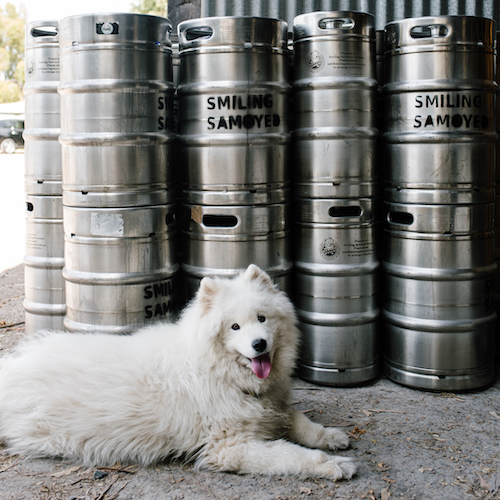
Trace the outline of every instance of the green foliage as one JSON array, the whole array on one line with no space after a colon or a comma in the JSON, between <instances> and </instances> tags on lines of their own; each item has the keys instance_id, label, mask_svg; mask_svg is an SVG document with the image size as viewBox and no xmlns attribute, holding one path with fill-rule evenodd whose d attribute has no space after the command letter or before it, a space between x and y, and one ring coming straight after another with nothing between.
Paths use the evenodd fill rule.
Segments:
<instances>
[{"instance_id":1,"label":"green foliage","mask_svg":"<svg viewBox=\"0 0 500 500\"><path fill-rule=\"evenodd\" d=\"M19 12L14 4L7 3L4 8L0 7L0 102L13 102L22 99L22 88L24 84L24 47L26 16L26 12L24 6L20 6Z\"/></svg>"},{"instance_id":2,"label":"green foliage","mask_svg":"<svg viewBox=\"0 0 500 500\"><path fill-rule=\"evenodd\" d=\"M168 8L168 0L139 0L138 4L132 4L131 8L131 12L140 13L159 16L167 18Z\"/></svg>"},{"instance_id":3,"label":"green foliage","mask_svg":"<svg viewBox=\"0 0 500 500\"><path fill-rule=\"evenodd\" d=\"M17 82L10 80L6 80L4 81L0 81L0 103L4 103L17 102L23 99L23 93L22 89Z\"/></svg>"}]
</instances>

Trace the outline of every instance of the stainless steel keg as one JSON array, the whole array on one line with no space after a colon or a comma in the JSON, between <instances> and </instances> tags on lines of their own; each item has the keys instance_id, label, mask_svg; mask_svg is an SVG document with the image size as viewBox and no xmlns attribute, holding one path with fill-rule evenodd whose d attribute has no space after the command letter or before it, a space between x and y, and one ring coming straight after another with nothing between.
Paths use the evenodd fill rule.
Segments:
<instances>
[{"instance_id":1,"label":"stainless steel keg","mask_svg":"<svg viewBox=\"0 0 500 500\"><path fill-rule=\"evenodd\" d=\"M495 117L494 98L497 86L494 80L495 54L494 21L478 17L458 16L439 16L403 20L388 24L386 28L385 81L384 87L386 115L384 136L387 197L395 201L415 203L483 203L493 200L494 194Z\"/></svg>"},{"instance_id":2,"label":"stainless steel keg","mask_svg":"<svg viewBox=\"0 0 500 500\"><path fill-rule=\"evenodd\" d=\"M175 224L174 207L170 205L141 207L109 208L64 207L65 261L63 275L66 280L67 310L64 326L69 331L127 333L146 323L174 318L177 312L178 287L175 280L178 269L175 244Z\"/></svg>"},{"instance_id":3,"label":"stainless steel keg","mask_svg":"<svg viewBox=\"0 0 500 500\"><path fill-rule=\"evenodd\" d=\"M24 264L25 264L25 327L28 334L44 329L61 330L65 311L65 290L62 270L64 263L64 248L62 202L62 171L61 148L58 140L60 133L60 99L57 91L60 75L58 21L34 21L27 24L25 39L26 83L24 87L25 99L25 129L23 134L25 142L26 237Z\"/></svg>"},{"instance_id":4,"label":"stainless steel keg","mask_svg":"<svg viewBox=\"0 0 500 500\"><path fill-rule=\"evenodd\" d=\"M249 263L254 263L263 269L286 291L290 291L290 273L292 266L290 242L291 233L290 208L289 204L243 206L212 206L184 204L182 208L182 230L183 234L182 267L188 282L188 292L190 296L198 287L199 280L205 276L215 276L228 277L233 276L245 269Z\"/></svg>"},{"instance_id":5,"label":"stainless steel keg","mask_svg":"<svg viewBox=\"0 0 500 500\"><path fill-rule=\"evenodd\" d=\"M495 317L493 306L493 274L494 268L492 203L477 205L444 205L406 204L386 202L385 225L385 258L384 262L386 298L384 308L386 338L384 342L386 368L389 378L406 385L433 390L465 390L485 386L494 377L493 352L493 337Z\"/></svg>"},{"instance_id":6,"label":"stainless steel keg","mask_svg":"<svg viewBox=\"0 0 500 500\"><path fill-rule=\"evenodd\" d=\"M180 134L186 171L183 188L190 203L199 204L226 205L273 204L279 195L284 202L290 181L288 149L290 139L288 114L290 89L287 70L287 23L278 20L250 17L213 17L186 21L179 24L180 63L178 92L180 111Z\"/></svg>"},{"instance_id":7,"label":"stainless steel keg","mask_svg":"<svg viewBox=\"0 0 500 500\"><path fill-rule=\"evenodd\" d=\"M58 140L60 133L60 98L57 92L60 77L58 21L37 21L26 24L25 62L26 66L25 74L26 82L24 87L25 101L25 129L23 135L25 142L25 193L32 195L62 195L62 183L61 148Z\"/></svg>"},{"instance_id":8,"label":"stainless steel keg","mask_svg":"<svg viewBox=\"0 0 500 500\"><path fill-rule=\"evenodd\" d=\"M377 256L375 201L369 198L363 199L296 199L295 256L294 264L295 268L294 295L302 337L298 368L300 377L315 383L339 386L355 385L372 379L378 375L380 364L378 281L379 262Z\"/></svg>"},{"instance_id":9,"label":"stainless steel keg","mask_svg":"<svg viewBox=\"0 0 500 500\"><path fill-rule=\"evenodd\" d=\"M174 135L172 131L173 109L173 86L170 33L171 25L167 19L139 14L99 14L71 16L60 21L61 83L59 87L61 99L62 133L60 139L63 157L63 201L66 206L117 207L155 205L173 201L171 160Z\"/></svg>"},{"instance_id":10,"label":"stainless steel keg","mask_svg":"<svg viewBox=\"0 0 500 500\"><path fill-rule=\"evenodd\" d=\"M42 196L26 195L26 253L24 258L25 270L25 331L30 334L43 329L62 330L64 317L66 309L65 300L65 288L62 273L64 261L63 212L61 196Z\"/></svg>"},{"instance_id":11,"label":"stainless steel keg","mask_svg":"<svg viewBox=\"0 0 500 500\"><path fill-rule=\"evenodd\" d=\"M493 379L493 332L495 317L493 306L494 257L493 252L494 151L496 138L494 108L494 97L497 86L494 80L495 57L494 22L487 19L463 16L440 16L402 20L386 25L385 83L383 88L386 112L384 140L385 146L385 253L383 267L385 272L384 341L386 372L390 378L405 385L432 390L468 390L486 385Z\"/></svg>"},{"instance_id":12,"label":"stainless steel keg","mask_svg":"<svg viewBox=\"0 0 500 500\"><path fill-rule=\"evenodd\" d=\"M314 12L297 16L294 21L294 115L295 121L293 134L294 142L295 192L300 198L362 198L376 195L378 183L375 153L378 134L376 127L376 97L377 85L375 66L375 33L373 16L363 13L340 11L336 12Z\"/></svg>"},{"instance_id":13,"label":"stainless steel keg","mask_svg":"<svg viewBox=\"0 0 500 500\"><path fill-rule=\"evenodd\" d=\"M494 245L495 251L495 260L497 267L495 273L495 309L497 316L495 343L495 353L497 358L500 358L500 144L497 140L496 149L496 180L495 184L496 188L495 207L495 241ZM500 42L500 31L497 31L497 50L496 81L500 86L500 54L498 49ZM497 92L496 115L496 121L497 135L500 130L500 99Z\"/></svg>"}]
</instances>

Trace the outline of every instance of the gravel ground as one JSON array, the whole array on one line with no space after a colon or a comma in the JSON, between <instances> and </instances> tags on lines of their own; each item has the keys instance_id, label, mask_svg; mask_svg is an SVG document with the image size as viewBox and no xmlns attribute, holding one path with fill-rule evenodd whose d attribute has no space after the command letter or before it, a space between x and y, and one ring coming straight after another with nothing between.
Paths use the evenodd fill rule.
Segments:
<instances>
[{"instance_id":1,"label":"gravel ground","mask_svg":"<svg viewBox=\"0 0 500 500\"><path fill-rule=\"evenodd\" d=\"M153 468L124 467L119 464L109 469L90 469L55 459L32 460L0 455L0 496L1 500L66 499L113 500L214 499L277 500L326 498L345 499L420 499L425 500L500 499L500 366L497 366L497 376L494 383L485 390L463 394L423 392L400 386L383 377L366 386L354 388L324 388L296 380L293 392L293 404L316 421L326 425L343 427L351 436L352 447L343 454L358 461L359 471L353 480L336 483L326 480L266 477L207 472L194 472L190 466L166 463ZM7 352L24 336L23 311L23 266L0 273L0 354Z\"/></svg>"}]
</instances>

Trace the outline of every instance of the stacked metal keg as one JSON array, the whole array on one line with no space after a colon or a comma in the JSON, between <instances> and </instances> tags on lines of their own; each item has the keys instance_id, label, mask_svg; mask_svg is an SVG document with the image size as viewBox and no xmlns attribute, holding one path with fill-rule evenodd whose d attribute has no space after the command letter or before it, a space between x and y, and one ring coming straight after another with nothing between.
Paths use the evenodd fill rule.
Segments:
<instances>
[{"instance_id":1,"label":"stacked metal keg","mask_svg":"<svg viewBox=\"0 0 500 500\"><path fill-rule=\"evenodd\" d=\"M58 21L38 21L26 24L25 60L26 64L26 84L24 88L26 112L24 137L25 143L26 240L25 269L25 327L28 334L44 329L62 329L66 306L62 272L64 261L61 149L58 140L60 129L60 100L57 90L60 74Z\"/></svg>"},{"instance_id":2,"label":"stacked metal keg","mask_svg":"<svg viewBox=\"0 0 500 500\"><path fill-rule=\"evenodd\" d=\"M90 14L62 19L60 32L61 82L59 89L61 100L61 129L65 249L66 313L65 328L70 331L126 333L145 323L173 317L176 311L177 286L175 282L178 266L175 244L175 221L171 158L174 135L171 131L173 90L170 34L171 24L164 18L138 14Z\"/></svg>"},{"instance_id":3,"label":"stacked metal keg","mask_svg":"<svg viewBox=\"0 0 500 500\"><path fill-rule=\"evenodd\" d=\"M289 97L287 54L287 24L279 20L249 17L215 17L186 21L179 25L180 60L178 94L183 163L182 248L182 265L189 295L193 293L204 276L233 276L253 262L264 269L284 288L288 289L292 264L290 252L290 198L288 101Z\"/></svg>"},{"instance_id":4,"label":"stacked metal keg","mask_svg":"<svg viewBox=\"0 0 500 500\"><path fill-rule=\"evenodd\" d=\"M495 200L495 211L494 246L496 267L494 283L495 283L494 292L494 307L497 315L495 333L495 356L500 359L500 141L497 140L496 155L495 186L496 193ZM498 86L497 90L496 107L496 126L497 132L500 138L500 99L498 90L500 89L500 31L496 31L497 39L496 80Z\"/></svg>"},{"instance_id":5,"label":"stacked metal keg","mask_svg":"<svg viewBox=\"0 0 500 500\"><path fill-rule=\"evenodd\" d=\"M294 296L303 338L299 364L299 376L312 382L338 386L359 384L375 377L379 371L379 336L378 325L380 313L378 303L377 211L378 183L376 159L377 130L376 125L376 103L377 85L375 63L375 33L373 16L363 13L339 11L335 12L315 12L298 16L294 19L294 105L295 109L294 142L296 229L295 240L295 273Z\"/></svg>"},{"instance_id":6,"label":"stacked metal keg","mask_svg":"<svg viewBox=\"0 0 500 500\"><path fill-rule=\"evenodd\" d=\"M495 313L493 307L493 281L495 265L493 242L495 133L495 43L494 20L463 16L439 16L404 20L386 25L385 94L387 113L385 131L385 252L384 261L386 302L384 306L385 356L387 375L393 380L413 387L436 390L466 390L487 385L494 376L493 362Z\"/></svg>"}]
</instances>

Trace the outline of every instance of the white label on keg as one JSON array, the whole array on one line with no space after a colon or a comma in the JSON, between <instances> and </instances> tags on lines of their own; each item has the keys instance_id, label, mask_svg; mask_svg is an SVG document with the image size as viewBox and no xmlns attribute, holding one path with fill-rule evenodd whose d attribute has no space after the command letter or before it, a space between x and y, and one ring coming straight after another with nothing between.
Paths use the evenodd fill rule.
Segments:
<instances>
[{"instance_id":1,"label":"white label on keg","mask_svg":"<svg viewBox=\"0 0 500 500\"><path fill-rule=\"evenodd\" d=\"M93 212L91 215L91 227L90 231L93 236L120 237L124 235L124 221L121 214L109 214L97 212Z\"/></svg>"}]
</instances>

